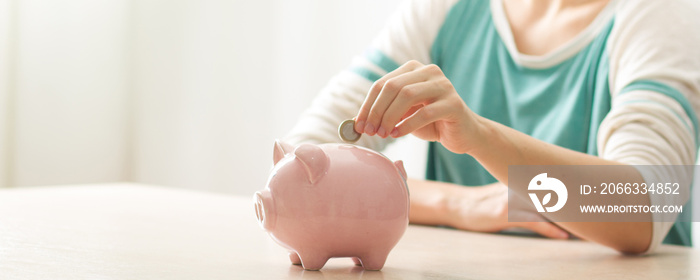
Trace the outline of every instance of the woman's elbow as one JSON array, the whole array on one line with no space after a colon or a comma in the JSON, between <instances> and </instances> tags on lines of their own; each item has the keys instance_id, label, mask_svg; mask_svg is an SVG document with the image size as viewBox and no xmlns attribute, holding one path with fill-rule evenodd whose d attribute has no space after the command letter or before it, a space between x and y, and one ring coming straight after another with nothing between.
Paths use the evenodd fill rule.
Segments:
<instances>
[{"instance_id":1,"label":"woman's elbow","mask_svg":"<svg viewBox=\"0 0 700 280\"><path fill-rule=\"evenodd\" d=\"M622 223L626 225L620 228L617 232L612 233L609 237L607 244L603 244L625 255L639 255L648 252L652 242L652 223Z\"/></svg>"},{"instance_id":2,"label":"woman's elbow","mask_svg":"<svg viewBox=\"0 0 700 280\"><path fill-rule=\"evenodd\" d=\"M641 241L634 242L620 242L619 244L615 244L609 247L615 250L622 254L627 255L638 255L643 254L647 252L650 246L650 242L646 241L647 242Z\"/></svg>"},{"instance_id":3,"label":"woman's elbow","mask_svg":"<svg viewBox=\"0 0 700 280\"><path fill-rule=\"evenodd\" d=\"M571 232L583 239L603 245L626 255L636 255L646 253L652 244L652 232L653 226L651 222L623 222L619 223L613 222L600 222L589 224L578 224L580 232Z\"/></svg>"}]
</instances>

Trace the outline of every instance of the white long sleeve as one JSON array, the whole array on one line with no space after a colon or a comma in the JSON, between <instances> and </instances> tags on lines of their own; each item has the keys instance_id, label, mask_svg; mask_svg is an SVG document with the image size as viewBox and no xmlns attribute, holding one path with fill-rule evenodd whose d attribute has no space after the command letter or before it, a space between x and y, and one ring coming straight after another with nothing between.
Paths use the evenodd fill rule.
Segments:
<instances>
[{"instance_id":1,"label":"white long sleeve","mask_svg":"<svg viewBox=\"0 0 700 280\"><path fill-rule=\"evenodd\" d=\"M700 28L700 9L695 1L639 1L621 1L616 14L616 23L609 38L610 60L610 87L613 101L611 110L601 125L598 137L599 155L604 158L632 165L649 165L668 166L650 178L644 178L649 182L669 181L675 178L681 178L688 174L677 174L680 169L671 165L695 165L698 145L696 113L700 107L700 37L697 32ZM663 240L673 224L666 217L662 223L655 213L652 240L647 252L653 252ZM654 81L674 89L680 96L673 97L659 91L638 89L625 92L626 88L638 81ZM657 205L684 204L689 197L650 195L650 202ZM681 193L690 194L689 186L683 185Z\"/></svg>"}]
</instances>

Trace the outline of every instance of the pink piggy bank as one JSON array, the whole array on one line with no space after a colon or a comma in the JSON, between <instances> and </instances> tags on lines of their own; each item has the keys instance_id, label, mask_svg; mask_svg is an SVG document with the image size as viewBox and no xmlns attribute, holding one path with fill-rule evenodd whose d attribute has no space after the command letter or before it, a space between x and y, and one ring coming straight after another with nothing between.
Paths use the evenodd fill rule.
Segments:
<instances>
[{"instance_id":1,"label":"pink piggy bank","mask_svg":"<svg viewBox=\"0 0 700 280\"><path fill-rule=\"evenodd\" d=\"M291 262L308 270L320 270L331 257L352 257L356 265L362 265L365 270L381 270L389 253L401 238L408 225L409 195L406 183L406 174L401 161L393 162L379 153L362 147L345 144L302 144L295 148L287 144L276 141L274 149L274 166L265 189L255 193L254 197L257 220L275 241L290 251Z\"/></svg>"}]
</instances>

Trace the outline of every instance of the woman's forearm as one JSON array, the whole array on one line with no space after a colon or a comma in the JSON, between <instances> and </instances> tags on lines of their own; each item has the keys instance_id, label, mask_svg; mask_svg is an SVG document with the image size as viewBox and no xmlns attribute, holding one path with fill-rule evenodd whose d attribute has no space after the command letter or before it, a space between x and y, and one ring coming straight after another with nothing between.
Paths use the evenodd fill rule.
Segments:
<instances>
[{"instance_id":1,"label":"woman's forearm","mask_svg":"<svg viewBox=\"0 0 700 280\"><path fill-rule=\"evenodd\" d=\"M446 203L449 190L449 186L440 183L408 178L408 183L410 195L410 202L411 204L409 218L410 222L414 224L431 225L448 225Z\"/></svg>"},{"instance_id":2,"label":"woman's forearm","mask_svg":"<svg viewBox=\"0 0 700 280\"><path fill-rule=\"evenodd\" d=\"M464 230L483 232L495 232L516 227L529 229L543 236L559 239L565 239L569 236L565 231L543 219L538 214L533 214L532 221L524 222L508 222L507 207L507 188L499 182L489 185L474 187L466 187L453 184L433 181L409 179L409 187L411 194L411 201L410 222L414 224L433 225L444 225Z\"/></svg>"},{"instance_id":3,"label":"woman's forearm","mask_svg":"<svg viewBox=\"0 0 700 280\"><path fill-rule=\"evenodd\" d=\"M544 142L510 128L489 120L480 118L481 141L468 153L477 159L489 172L501 182L508 184L508 166L515 165L623 165L620 163L574 151ZM651 215L649 215L648 222L563 222L552 219L557 225L582 238L602 244L626 253L640 253L646 251L651 242L652 230ZM609 174L603 175L617 182L643 182L642 175L635 171L624 174ZM617 203L634 202L639 203L639 197L631 195L621 195ZM527 189L514 189L510 186L515 191L525 195ZM583 174L583 176L601 176L601 174ZM546 213L545 215L551 218L551 214ZM647 196L645 203L649 203Z\"/></svg>"},{"instance_id":4,"label":"woman's forearm","mask_svg":"<svg viewBox=\"0 0 700 280\"><path fill-rule=\"evenodd\" d=\"M455 219L469 220L463 222L476 224L481 213L477 212L484 200L494 193L494 184L484 186L472 187L459 186L454 184L435 181L412 179L408 178L408 182L411 202L410 217L410 223L428 225L441 225L457 227ZM480 225L474 225L476 229Z\"/></svg>"}]
</instances>

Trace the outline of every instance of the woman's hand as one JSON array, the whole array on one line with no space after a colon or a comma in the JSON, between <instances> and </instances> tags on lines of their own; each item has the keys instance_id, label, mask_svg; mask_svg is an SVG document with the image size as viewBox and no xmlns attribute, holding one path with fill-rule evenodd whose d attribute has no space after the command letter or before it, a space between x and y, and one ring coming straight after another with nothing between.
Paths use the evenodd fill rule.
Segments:
<instances>
[{"instance_id":1,"label":"woman's hand","mask_svg":"<svg viewBox=\"0 0 700 280\"><path fill-rule=\"evenodd\" d=\"M424 65L416 61L410 61L376 81L371 88L356 118L355 130L360 133L365 133L371 136L376 134L383 138L390 137L398 138L411 133L424 140L440 142L443 146L455 153L467 153L477 142L480 118L468 108L439 67L435 65Z\"/></svg>"},{"instance_id":2,"label":"woman's hand","mask_svg":"<svg viewBox=\"0 0 700 280\"><path fill-rule=\"evenodd\" d=\"M481 187L469 188L460 187L452 189L447 200L446 207L447 215L446 220L449 226L465 230L483 232L496 232L511 228L523 228L531 230L546 237L558 239L565 239L569 237L568 233L562 229L547 221L536 213L528 212L518 212L519 215L525 215L518 220L529 220L529 222L508 222L508 194L507 187L499 182ZM479 193L476 195L466 193L470 191L474 191Z\"/></svg>"}]
</instances>

